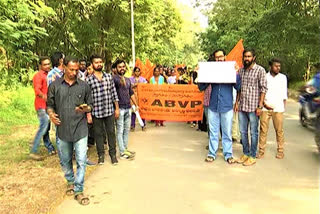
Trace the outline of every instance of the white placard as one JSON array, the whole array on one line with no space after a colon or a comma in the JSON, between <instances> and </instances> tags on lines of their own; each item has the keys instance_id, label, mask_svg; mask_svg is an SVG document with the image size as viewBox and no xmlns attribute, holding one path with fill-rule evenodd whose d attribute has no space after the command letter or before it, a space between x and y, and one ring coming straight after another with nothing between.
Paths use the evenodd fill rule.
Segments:
<instances>
[{"instance_id":1,"label":"white placard","mask_svg":"<svg viewBox=\"0 0 320 214\"><path fill-rule=\"evenodd\" d=\"M235 61L227 61L223 62L199 62L198 78L198 82L201 83L236 83L236 71L235 67L236 63Z\"/></svg>"}]
</instances>

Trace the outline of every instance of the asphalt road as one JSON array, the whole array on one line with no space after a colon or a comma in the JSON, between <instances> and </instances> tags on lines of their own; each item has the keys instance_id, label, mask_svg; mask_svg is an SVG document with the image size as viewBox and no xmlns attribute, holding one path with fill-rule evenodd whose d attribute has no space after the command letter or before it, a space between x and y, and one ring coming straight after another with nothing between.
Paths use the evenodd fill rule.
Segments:
<instances>
[{"instance_id":1,"label":"asphalt road","mask_svg":"<svg viewBox=\"0 0 320 214\"><path fill-rule=\"evenodd\" d=\"M267 149L264 159L258 161L254 166L246 167L239 165L228 165L223 159L221 150L219 152L217 160L209 164L204 162L207 152L205 148L208 142L206 133L197 131L185 123L167 123L165 128L156 128L150 123L147 132L136 131L130 134L129 148L138 152L134 161L121 160L118 166L112 166L109 160L104 166L100 166L85 182L85 191L90 197L91 203L87 206L81 206L71 197L66 197L65 201L56 209L56 213L96 213L131 214L204 214L223 213L252 214L250 213L269 214L319 213L319 156L313 138L313 131L304 128L299 124L298 111L298 103L289 100L285 122L285 157L282 161L275 158L276 152L275 134L271 122L269 133ZM233 147L235 158L242 156L242 146L237 142Z\"/></svg>"}]
</instances>

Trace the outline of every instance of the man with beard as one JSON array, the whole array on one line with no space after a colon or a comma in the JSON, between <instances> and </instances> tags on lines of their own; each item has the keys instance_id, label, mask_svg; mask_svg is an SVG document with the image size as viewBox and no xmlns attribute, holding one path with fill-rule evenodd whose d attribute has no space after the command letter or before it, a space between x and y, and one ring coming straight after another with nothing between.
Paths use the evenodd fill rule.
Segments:
<instances>
[{"instance_id":1,"label":"man with beard","mask_svg":"<svg viewBox=\"0 0 320 214\"><path fill-rule=\"evenodd\" d=\"M245 166L249 166L256 163L256 155L258 139L258 133L259 117L262 112L265 95L267 91L266 72L264 68L256 64L255 60L256 60L255 49L245 49L243 52L243 60L244 68L240 69L239 73L241 82L241 88L237 95L237 100L234 106L234 110L239 112L239 116L240 130L243 149L243 156L237 161ZM251 147L249 146L248 131L248 126L250 123Z\"/></svg>"},{"instance_id":2,"label":"man with beard","mask_svg":"<svg viewBox=\"0 0 320 214\"><path fill-rule=\"evenodd\" d=\"M212 84L204 83L200 83L198 88L202 91L206 89L210 84L211 90L210 99L208 109L209 135L209 152L205 161L212 163L216 158L216 154L218 149L220 128L221 126L222 139L223 153L225 161L229 164L235 163L235 160L233 159L232 144L232 130L233 108L233 88L239 89L239 79L237 76L237 84L226 84L210 83ZM225 51L221 49L219 49L213 52L214 61L222 62L226 60Z\"/></svg>"},{"instance_id":3,"label":"man with beard","mask_svg":"<svg viewBox=\"0 0 320 214\"><path fill-rule=\"evenodd\" d=\"M63 77L55 81L49 86L47 104L47 111L51 120L57 127L57 136L59 139L60 162L68 184L66 192L67 195L75 195L75 199L82 205L86 205L89 204L89 198L83 194L87 155L87 142L88 130L86 117L86 113L90 112L92 108L92 100L89 86L83 81L78 79L77 76L79 68L78 60L73 57L66 57L64 60L65 73ZM75 155L77 166L76 177L73 171L73 165L72 161L73 151L75 151Z\"/></svg>"},{"instance_id":4,"label":"man with beard","mask_svg":"<svg viewBox=\"0 0 320 214\"><path fill-rule=\"evenodd\" d=\"M277 151L276 158L280 159L284 159L284 142L283 119L283 112L285 111L285 107L287 98L287 79L285 75L280 73L281 67L281 60L274 58L269 61L270 68L270 72L266 75L268 87L264 102L264 107L260 117L260 125L259 148L258 159L263 158L265 151L270 118L272 118L273 123L276 134L277 144L278 146Z\"/></svg>"},{"instance_id":5,"label":"man with beard","mask_svg":"<svg viewBox=\"0 0 320 214\"><path fill-rule=\"evenodd\" d=\"M103 61L101 56L97 55L93 55L90 59L94 72L92 75L88 76L87 81L88 85L90 86L93 99L93 109L92 113L93 119L93 125L94 139L95 139L98 156L98 164L104 164L105 155L104 144L106 136L108 137L109 153L111 159L111 163L114 165L118 164L118 161L116 157L116 144L115 133L114 120L119 117L119 113L118 96L115 87L112 75L102 71L103 67Z\"/></svg>"},{"instance_id":6,"label":"man with beard","mask_svg":"<svg viewBox=\"0 0 320 214\"><path fill-rule=\"evenodd\" d=\"M115 63L117 73L114 76L114 81L118 96L119 96L119 101L120 115L116 122L117 130L117 139L120 152L120 159L130 159L134 157L135 154L136 153L128 150L128 140L130 128L131 118L131 101L138 109L138 107L132 87L131 82L129 78L124 77L126 70L126 65L125 61L118 59Z\"/></svg>"}]
</instances>

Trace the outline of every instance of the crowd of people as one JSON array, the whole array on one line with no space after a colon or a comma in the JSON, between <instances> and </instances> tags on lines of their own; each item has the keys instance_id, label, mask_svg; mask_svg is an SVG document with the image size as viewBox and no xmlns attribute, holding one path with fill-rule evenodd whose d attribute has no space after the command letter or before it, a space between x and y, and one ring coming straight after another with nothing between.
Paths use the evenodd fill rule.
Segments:
<instances>
[{"instance_id":1,"label":"crowd of people","mask_svg":"<svg viewBox=\"0 0 320 214\"><path fill-rule=\"evenodd\" d=\"M76 200L81 204L85 205L89 203L89 198L83 194L84 176L87 165L95 164L87 159L88 146L96 145L98 164L103 165L105 161L105 144L107 144L111 163L115 166L118 162L116 152L118 147L120 159L132 160L136 153L129 149L129 132L135 131L136 125L136 112L139 108L137 89L137 84L197 84L200 90L204 92L204 116L202 121L191 121L191 127L198 125L199 130L208 131L209 138L208 149L208 154L204 161L212 163L216 158L220 137L222 143L224 159L229 164L238 163L248 166L255 164L257 158L263 158L265 152L269 120L272 119L276 133L278 146L276 157L282 159L284 155L283 113L285 109L287 97L287 85L286 76L280 73L281 67L281 61L275 58L270 61L270 70L267 74L264 68L255 62L256 56L254 49L246 49L243 53L243 59L244 67L238 70L236 83L232 84L204 83L197 83L197 71L186 67L174 68L159 65L154 68L152 77L148 80L141 76L141 71L139 67L135 67L130 78L125 77L127 66L124 60L118 59L112 65L110 71L103 70L104 66L103 58L98 55L91 55L89 62L70 56L65 57L61 52L54 53L51 58L47 57L40 57L39 64L39 70L33 79L35 94L35 106L40 124L39 129L36 134L30 155L31 159L40 160L44 158L37 153L42 138L50 155L58 154L67 182L66 195L74 195ZM236 141L240 141L243 147L243 155L237 160L233 157L232 144ZM209 61L226 61L226 55L224 50L218 49L210 57ZM54 124L56 132L56 150L49 139L50 121ZM155 119L154 123L156 127L165 126L163 121ZM74 176L72 161L74 157L77 164L77 172ZM142 119L141 131L146 131L146 121ZM250 126L250 143L248 132Z\"/></svg>"}]
</instances>

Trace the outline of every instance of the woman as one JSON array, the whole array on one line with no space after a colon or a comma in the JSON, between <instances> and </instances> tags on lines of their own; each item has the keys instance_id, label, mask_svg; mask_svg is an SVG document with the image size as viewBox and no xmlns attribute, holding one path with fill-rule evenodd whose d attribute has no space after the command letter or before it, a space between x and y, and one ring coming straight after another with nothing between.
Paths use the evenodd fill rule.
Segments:
<instances>
[{"instance_id":1,"label":"woman","mask_svg":"<svg viewBox=\"0 0 320 214\"><path fill-rule=\"evenodd\" d=\"M152 84L156 84L161 85L165 83L165 80L163 76L161 75L160 74L160 69L159 67L155 67L153 72L153 76L150 80L151 85ZM163 126L164 126L164 121L158 120L155 121L156 125L155 125L156 127Z\"/></svg>"},{"instance_id":2,"label":"woman","mask_svg":"<svg viewBox=\"0 0 320 214\"><path fill-rule=\"evenodd\" d=\"M139 83L147 83L147 80L144 78L139 75L141 75L141 71L139 67L135 67L133 70L133 76L129 78L132 85L132 88L134 92L138 103L138 100L137 87ZM132 111L131 120L131 130L132 132L135 131L136 114L133 112ZM146 123L144 119L142 119L144 126L142 127L142 131L145 131L146 129Z\"/></svg>"}]
</instances>

